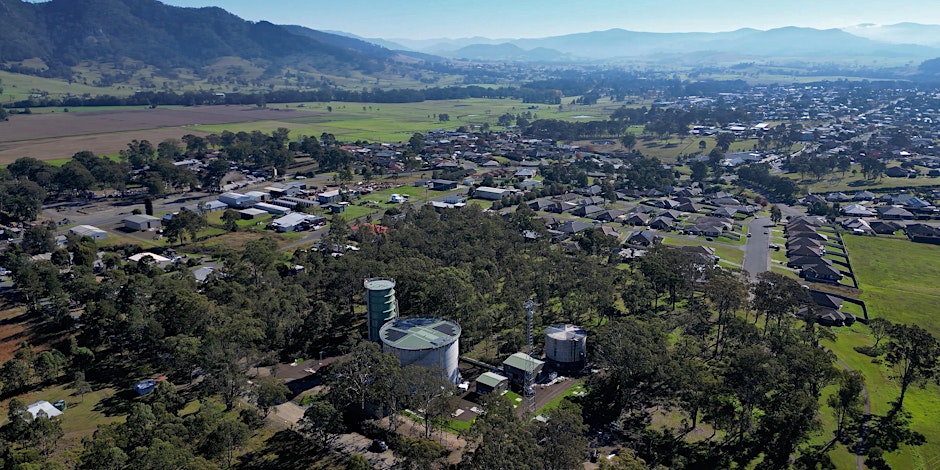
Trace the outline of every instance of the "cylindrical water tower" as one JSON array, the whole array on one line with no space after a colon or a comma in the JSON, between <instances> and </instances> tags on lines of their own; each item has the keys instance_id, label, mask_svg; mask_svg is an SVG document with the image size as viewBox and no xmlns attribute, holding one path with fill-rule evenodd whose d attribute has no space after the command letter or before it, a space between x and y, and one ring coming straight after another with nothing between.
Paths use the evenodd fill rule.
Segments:
<instances>
[{"instance_id":1,"label":"cylindrical water tower","mask_svg":"<svg viewBox=\"0 0 940 470\"><path fill-rule=\"evenodd\" d=\"M586 359L586 341L587 333L581 327L569 324L560 324L547 327L545 333L545 345L544 349L546 357L553 365L564 370L572 370L579 369L584 366Z\"/></svg>"},{"instance_id":2,"label":"cylindrical water tower","mask_svg":"<svg viewBox=\"0 0 940 470\"><path fill-rule=\"evenodd\" d=\"M388 322L381 328L380 333L384 351L394 354L399 360L402 366L416 365L440 372L442 378L453 383L458 383L460 379L458 366L460 326L455 322L434 318L401 318Z\"/></svg>"},{"instance_id":3,"label":"cylindrical water tower","mask_svg":"<svg viewBox=\"0 0 940 470\"><path fill-rule=\"evenodd\" d=\"M367 322L369 340L375 342L379 341L379 330L385 323L397 317L398 313L398 307L395 295L395 281L391 279L377 278L369 278L364 281L364 286L366 290Z\"/></svg>"}]
</instances>

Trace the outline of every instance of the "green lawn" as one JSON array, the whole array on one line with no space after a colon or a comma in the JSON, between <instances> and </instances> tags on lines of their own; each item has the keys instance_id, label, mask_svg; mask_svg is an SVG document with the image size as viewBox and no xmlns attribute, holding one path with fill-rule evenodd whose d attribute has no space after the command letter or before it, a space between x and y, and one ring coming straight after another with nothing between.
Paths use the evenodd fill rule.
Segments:
<instances>
[{"instance_id":1,"label":"green lawn","mask_svg":"<svg viewBox=\"0 0 940 470\"><path fill-rule=\"evenodd\" d=\"M920 325L940 338L940 318L937 314L937 300L940 296L940 246L916 243L903 239L878 237L846 236L844 242L861 289L861 300L866 301L871 317L884 317L891 321Z\"/></svg>"},{"instance_id":2,"label":"green lawn","mask_svg":"<svg viewBox=\"0 0 940 470\"><path fill-rule=\"evenodd\" d=\"M797 173L787 173L783 175L794 180L809 193L822 194L841 191L851 195L859 191L870 189L883 191L893 188L908 188L940 185L940 179L923 176L915 178L899 178L885 177L875 180L866 180L861 174L860 167L852 166L858 172L854 175L847 172L843 178L841 172L832 173L818 181L810 175L804 175L806 179L801 179L801 175ZM896 164L889 164L889 166L896 166Z\"/></svg>"},{"instance_id":3,"label":"green lawn","mask_svg":"<svg viewBox=\"0 0 940 470\"><path fill-rule=\"evenodd\" d=\"M573 116L590 115L599 120L605 120L619 105L605 102L589 106L564 106L560 112L557 106L531 105L510 99L468 99L456 100L427 101L418 103L300 103L270 105L274 107L286 107L295 108L303 104L303 110L320 113L315 116L232 124L192 126L188 129L219 134L226 129L233 132L259 130L267 133L283 126L291 130L291 137L295 139L299 135L319 135L325 132L334 134L339 140L354 141L358 140L392 142L405 142L415 133L440 128L455 128L461 126L479 126L486 123L495 128L499 116L506 113L517 114L529 112L541 119L575 120ZM440 114L447 114L450 120L442 122L439 118Z\"/></svg>"},{"instance_id":4,"label":"green lawn","mask_svg":"<svg viewBox=\"0 0 940 470\"><path fill-rule=\"evenodd\" d=\"M940 264L936 261L940 255L940 246L921 244L895 238L848 236L844 241L861 288L860 298L866 302L871 317L882 317L891 321L918 325L940 337L940 321L937 317L936 301L940 296ZM921 447L905 448L888 456L888 460L893 468L936 468L940 461L940 423L935 419L940 408L940 387L932 383L925 389L912 387L905 399L904 408L912 414L914 430L923 434L927 442ZM838 328L838 341L826 344L850 367L860 371L865 375L867 387L871 397L872 413L884 415L899 393L899 386L889 378L893 371L886 365L873 363L871 358L854 351L854 346L869 346L874 343L865 325L856 324L849 328Z\"/></svg>"}]
</instances>

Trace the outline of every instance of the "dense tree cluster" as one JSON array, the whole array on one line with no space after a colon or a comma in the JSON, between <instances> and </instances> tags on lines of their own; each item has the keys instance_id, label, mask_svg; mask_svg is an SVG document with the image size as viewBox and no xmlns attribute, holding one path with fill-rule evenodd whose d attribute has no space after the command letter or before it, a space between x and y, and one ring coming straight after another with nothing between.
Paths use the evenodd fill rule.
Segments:
<instances>
[{"instance_id":1,"label":"dense tree cluster","mask_svg":"<svg viewBox=\"0 0 940 470\"><path fill-rule=\"evenodd\" d=\"M783 176L771 174L769 165L762 163L741 166L737 171L739 179L744 183L760 189L764 191L776 200L785 201L792 201L796 196L799 190L797 183L792 179Z\"/></svg>"}]
</instances>

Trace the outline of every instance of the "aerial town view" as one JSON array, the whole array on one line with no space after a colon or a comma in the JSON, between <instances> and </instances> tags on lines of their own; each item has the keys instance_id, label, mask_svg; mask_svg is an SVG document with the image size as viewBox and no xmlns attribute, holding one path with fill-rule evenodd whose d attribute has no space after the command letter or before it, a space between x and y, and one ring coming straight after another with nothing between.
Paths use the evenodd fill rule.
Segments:
<instances>
[{"instance_id":1,"label":"aerial town view","mask_svg":"<svg viewBox=\"0 0 940 470\"><path fill-rule=\"evenodd\" d=\"M924 469L940 469L940 7L926 0L910 0L891 8L873 0L793 1L771 7L727 1L445 2L182 0L0 0L0 266L0 470L189 469L545 469Z\"/></svg>"}]
</instances>

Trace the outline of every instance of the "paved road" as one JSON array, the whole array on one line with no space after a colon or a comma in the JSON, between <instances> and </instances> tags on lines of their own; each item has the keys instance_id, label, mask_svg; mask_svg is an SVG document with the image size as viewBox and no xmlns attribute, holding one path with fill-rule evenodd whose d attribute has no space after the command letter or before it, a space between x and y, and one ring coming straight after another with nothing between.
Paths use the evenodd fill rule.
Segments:
<instances>
[{"instance_id":1,"label":"paved road","mask_svg":"<svg viewBox=\"0 0 940 470\"><path fill-rule=\"evenodd\" d=\"M749 231L751 235L747 240L743 266L752 279L756 279L757 274L770 270L770 238L769 229L764 226L772 224L768 217L759 217L748 223Z\"/></svg>"}]
</instances>

